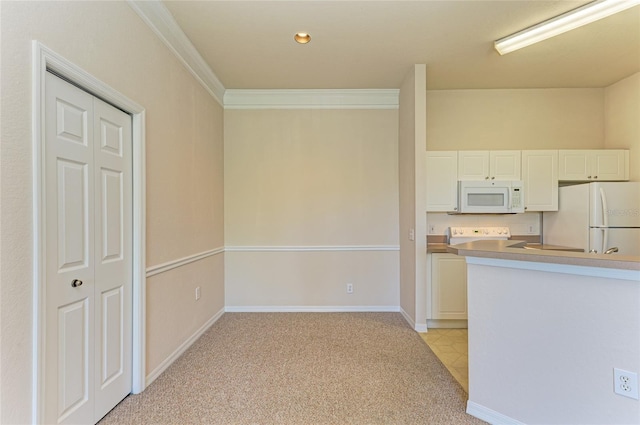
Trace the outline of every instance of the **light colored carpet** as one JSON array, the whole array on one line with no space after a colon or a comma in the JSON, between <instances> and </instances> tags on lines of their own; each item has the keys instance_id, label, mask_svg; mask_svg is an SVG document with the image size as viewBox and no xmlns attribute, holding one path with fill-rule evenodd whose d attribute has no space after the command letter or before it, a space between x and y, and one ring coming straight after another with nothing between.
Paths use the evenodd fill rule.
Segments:
<instances>
[{"instance_id":1,"label":"light colored carpet","mask_svg":"<svg viewBox=\"0 0 640 425\"><path fill-rule=\"evenodd\" d=\"M99 424L344 424L475 424L484 423L464 413L467 395L416 332L412 330L399 313L226 313L149 387L142 394L129 396L104 418Z\"/></svg>"}]
</instances>

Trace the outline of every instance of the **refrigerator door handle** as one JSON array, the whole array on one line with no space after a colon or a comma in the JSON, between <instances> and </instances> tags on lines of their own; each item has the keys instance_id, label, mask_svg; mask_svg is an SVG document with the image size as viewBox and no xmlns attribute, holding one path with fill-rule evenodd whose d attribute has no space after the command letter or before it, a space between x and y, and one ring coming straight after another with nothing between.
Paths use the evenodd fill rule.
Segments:
<instances>
[{"instance_id":1,"label":"refrigerator door handle","mask_svg":"<svg viewBox=\"0 0 640 425\"><path fill-rule=\"evenodd\" d=\"M602 187L601 186L599 190L601 199L602 211L603 239L602 248L600 252L605 252L608 246L608 241L609 229L608 231L609 221L607 212L608 210L607 205L607 201L606 196Z\"/></svg>"},{"instance_id":2,"label":"refrigerator door handle","mask_svg":"<svg viewBox=\"0 0 640 425\"><path fill-rule=\"evenodd\" d=\"M607 202L606 196L602 187L601 186L599 190L600 194L602 210L602 226L606 228L607 227L609 227L609 220L607 212L608 211Z\"/></svg>"}]
</instances>

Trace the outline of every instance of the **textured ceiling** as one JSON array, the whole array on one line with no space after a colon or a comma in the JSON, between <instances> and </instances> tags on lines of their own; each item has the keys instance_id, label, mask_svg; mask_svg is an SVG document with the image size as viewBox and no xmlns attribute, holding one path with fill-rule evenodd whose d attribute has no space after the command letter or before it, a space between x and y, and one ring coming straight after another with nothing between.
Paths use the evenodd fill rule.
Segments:
<instances>
[{"instance_id":1,"label":"textured ceiling","mask_svg":"<svg viewBox=\"0 0 640 425\"><path fill-rule=\"evenodd\" d=\"M501 57L493 48L493 41L582 5L586 1L524 1L357 1L163 1L166 6L199 52L227 89L328 89L398 88L404 76L413 64L427 64L427 89L605 87L640 70L640 5L581 28ZM308 45L299 45L292 40L295 32L309 32L313 38Z\"/></svg>"}]
</instances>

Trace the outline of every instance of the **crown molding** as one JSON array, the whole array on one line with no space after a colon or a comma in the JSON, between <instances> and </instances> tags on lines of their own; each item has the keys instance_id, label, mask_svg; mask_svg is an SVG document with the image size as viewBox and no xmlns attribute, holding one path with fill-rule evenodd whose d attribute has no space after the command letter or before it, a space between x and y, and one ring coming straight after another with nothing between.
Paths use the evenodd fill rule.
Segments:
<instances>
[{"instance_id":1,"label":"crown molding","mask_svg":"<svg viewBox=\"0 0 640 425\"><path fill-rule=\"evenodd\" d=\"M130 6L175 55L200 84L213 96L219 104L223 105L225 87L207 64L180 27L171 14L160 0L126 0Z\"/></svg>"},{"instance_id":2,"label":"crown molding","mask_svg":"<svg viewBox=\"0 0 640 425\"><path fill-rule=\"evenodd\" d=\"M227 89L224 95L224 109L398 109L399 101L399 89L345 89L341 90L321 89L261 90Z\"/></svg>"},{"instance_id":3,"label":"crown molding","mask_svg":"<svg viewBox=\"0 0 640 425\"><path fill-rule=\"evenodd\" d=\"M261 90L249 89L231 89L227 90L182 30L169 11L160 0L126 0L129 5L153 31L194 77L211 95L216 101L226 109L398 109L399 101L399 89L346 89L342 90L322 89Z\"/></svg>"}]
</instances>

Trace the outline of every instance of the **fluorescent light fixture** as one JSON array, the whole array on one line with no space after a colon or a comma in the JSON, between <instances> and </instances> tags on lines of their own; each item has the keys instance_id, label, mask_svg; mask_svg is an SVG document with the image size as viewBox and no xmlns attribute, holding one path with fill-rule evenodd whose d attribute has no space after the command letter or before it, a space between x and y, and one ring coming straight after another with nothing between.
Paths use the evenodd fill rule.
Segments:
<instances>
[{"instance_id":1,"label":"fluorescent light fixture","mask_svg":"<svg viewBox=\"0 0 640 425\"><path fill-rule=\"evenodd\" d=\"M598 20L640 4L640 0L597 0L531 27L511 35L495 41L494 46L497 51L502 55L544 40Z\"/></svg>"}]
</instances>

